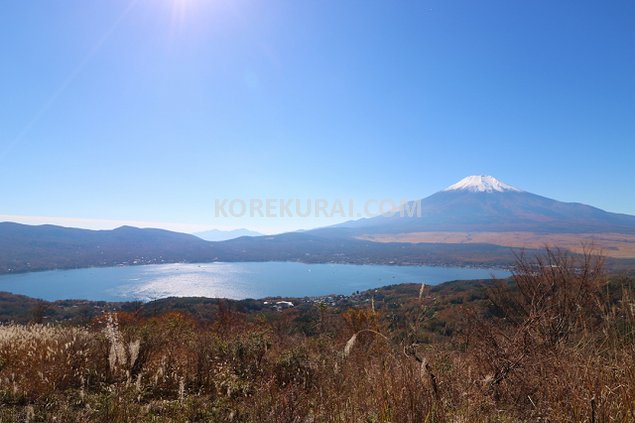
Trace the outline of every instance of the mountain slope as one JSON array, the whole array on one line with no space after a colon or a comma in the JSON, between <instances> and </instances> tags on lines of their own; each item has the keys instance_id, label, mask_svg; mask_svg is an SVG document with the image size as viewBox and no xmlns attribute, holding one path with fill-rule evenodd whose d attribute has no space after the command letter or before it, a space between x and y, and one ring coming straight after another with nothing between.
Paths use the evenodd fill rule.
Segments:
<instances>
[{"instance_id":1,"label":"mountain slope","mask_svg":"<svg viewBox=\"0 0 635 423\"><path fill-rule=\"evenodd\" d=\"M126 226L111 230L89 230L47 225L32 226L9 222L0 222L0 272L18 272L32 270L112 265L124 263L149 263L183 261L205 261L211 257L211 247L209 243L191 235L156 229L142 229Z\"/></svg>"},{"instance_id":2,"label":"mountain slope","mask_svg":"<svg viewBox=\"0 0 635 423\"><path fill-rule=\"evenodd\" d=\"M179 262L244 261L272 261L333 262L365 264L369 263L392 264L467 264L503 265L513 262L513 252L508 248L490 245L473 245L458 246L430 243L413 245L406 243L375 242L353 238L339 232L331 233L306 233L294 232L273 236L245 237L219 242L208 242L194 236L156 229L143 229L128 227L99 231L62 227L50 225L31 226L8 222L0 223L0 274L40 270L61 269L128 264L145 264Z\"/></svg>"},{"instance_id":3,"label":"mountain slope","mask_svg":"<svg viewBox=\"0 0 635 423\"><path fill-rule=\"evenodd\" d=\"M455 184L420 201L421 209L420 216L404 217L398 212L388 216L382 216L343 223L335 227L347 230L352 234L402 233L436 231L461 232L517 232L521 231L545 233L616 233L635 234L635 216L612 213L590 206L578 203L565 203L520 190L489 176L471 176Z\"/></svg>"}]
</instances>

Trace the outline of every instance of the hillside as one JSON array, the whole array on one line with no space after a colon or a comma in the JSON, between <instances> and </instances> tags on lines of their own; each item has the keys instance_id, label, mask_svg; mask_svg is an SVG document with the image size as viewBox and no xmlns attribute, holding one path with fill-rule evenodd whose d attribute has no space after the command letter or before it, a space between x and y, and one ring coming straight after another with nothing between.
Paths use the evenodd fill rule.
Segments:
<instances>
[{"instance_id":1,"label":"hillside","mask_svg":"<svg viewBox=\"0 0 635 423\"><path fill-rule=\"evenodd\" d=\"M488 245L468 245L456 247L449 244L419 244L374 242L328 233L290 233L273 236L243 237L221 242L207 242L195 236L156 229L144 229L123 227L110 231L95 231L46 225L32 226L5 222L0 224L0 273L13 273L40 270L103 266L183 262L242 261L299 261L311 263L331 262L365 264L424 264L447 265L478 264L486 266L510 265L515 258L511 248Z\"/></svg>"},{"instance_id":2,"label":"hillside","mask_svg":"<svg viewBox=\"0 0 635 423\"><path fill-rule=\"evenodd\" d=\"M0 222L0 273L17 272L57 268L69 268L126 264L173 262L178 261L205 261L211 259L210 244L192 235L157 229L143 229L125 226L112 230L101 230L97 231L48 225L33 226L7 222Z\"/></svg>"},{"instance_id":3,"label":"hillside","mask_svg":"<svg viewBox=\"0 0 635 423\"><path fill-rule=\"evenodd\" d=\"M635 410L632 342L635 324L632 307L634 280L606 276L598 258L577 259L549 253L538 262L518 262L513 281L458 281L431 287L410 284L389 286L349 296L314 298L231 301L203 298L170 298L148 303L39 302L23 297L0 294L0 311L16 313L1 318L25 323L0 325L0 414L1 421L24 421L37 416L36 421L230 421L253 422L305 421L363 421L402 422L443 421L629 421ZM291 300L295 306L276 308L276 301Z\"/></svg>"}]
</instances>

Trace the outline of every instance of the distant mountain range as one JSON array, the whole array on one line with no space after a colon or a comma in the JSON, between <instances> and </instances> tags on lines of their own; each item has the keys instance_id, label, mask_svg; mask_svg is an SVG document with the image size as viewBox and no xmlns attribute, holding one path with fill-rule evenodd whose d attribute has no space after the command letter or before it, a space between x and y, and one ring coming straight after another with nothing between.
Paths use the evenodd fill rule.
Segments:
<instances>
[{"instance_id":1,"label":"distant mountain range","mask_svg":"<svg viewBox=\"0 0 635 423\"><path fill-rule=\"evenodd\" d=\"M32 226L3 221L0 225L0 273L61 268L67 268L129 264L186 261L205 261L210 259L210 243L192 235L157 229L142 229L126 226L111 230L90 230L47 225Z\"/></svg>"},{"instance_id":2,"label":"distant mountain range","mask_svg":"<svg viewBox=\"0 0 635 423\"><path fill-rule=\"evenodd\" d=\"M241 229L231 230L226 231L217 229L201 232L195 233L193 234L197 236L202 239L209 241L223 241L237 238L245 236L253 237L256 236L261 236L264 234L257 232L242 228Z\"/></svg>"},{"instance_id":3,"label":"distant mountain range","mask_svg":"<svg viewBox=\"0 0 635 423\"><path fill-rule=\"evenodd\" d=\"M178 262L287 260L311 262L388 263L401 264L459 264L504 265L514 261L513 248L539 249L548 244L580 252L583 243L592 242L609 256L622 259L635 259L635 216L612 213L579 203L565 203L523 191L489 176L471 176L422 200L420 216L404 217L399 213L347 222L329 227L270 236L241 236L233 239L211 242L196 236L155 229L140 229L126 226L109 231L96 231L47 225L31 226L8 222L0 223L0 273L20 272L34 270L127 264ZM202 237L224 236L216 232L198 235Z\"/></svg>"}]
</instances>

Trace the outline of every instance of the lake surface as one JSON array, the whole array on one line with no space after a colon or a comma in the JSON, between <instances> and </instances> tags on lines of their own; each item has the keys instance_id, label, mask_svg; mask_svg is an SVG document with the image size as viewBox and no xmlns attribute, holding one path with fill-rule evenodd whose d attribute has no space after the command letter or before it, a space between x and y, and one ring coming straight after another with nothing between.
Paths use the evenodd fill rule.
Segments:
<instances>
[{"instance_id":1,"label":"lake surface","mask_svg":"<svg viewBox=\"0 0 635 423\"><path fill-rule=\"evenodd\" d=\"M393 284L410 282L431 284L460 279L480 279L492 276L505 277L510 273L504 270L444 267L331 264L309 264L290 262L241 262L237 263L171 264L109 267L37 272L0 276L0 290L47 300L79 299L113 301L150 300L173 296L199 296L238 299L278 296L297 297L342 294L348 295L354 292Z\"/></svg>"}]
</instances>

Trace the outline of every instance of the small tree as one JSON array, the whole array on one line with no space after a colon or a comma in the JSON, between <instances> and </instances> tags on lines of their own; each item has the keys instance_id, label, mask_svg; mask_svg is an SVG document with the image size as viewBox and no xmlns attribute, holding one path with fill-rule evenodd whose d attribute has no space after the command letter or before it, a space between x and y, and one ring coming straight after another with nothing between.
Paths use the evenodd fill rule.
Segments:
<instances>
[{"instance_id":1,"label":"small tree","mask_svg":"<svg viewBox=\"0 0 635 423\"><path fill-rule=\"evenodd\" d=\"M513 286L498 282L488 292L488 297L492 303L508 321L516 326L526 327L533 337L539 337L533 341L554 345L567 340L575 332L587 329L601 320L601 300L602 288L607 284L607 277L603 269L604 259L587 249L580 255L572 255L566 252L547 248L545 254L530 261L524 254L519 255L512 276Z\"/></svg>"}]
</instances>

